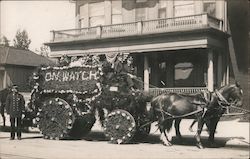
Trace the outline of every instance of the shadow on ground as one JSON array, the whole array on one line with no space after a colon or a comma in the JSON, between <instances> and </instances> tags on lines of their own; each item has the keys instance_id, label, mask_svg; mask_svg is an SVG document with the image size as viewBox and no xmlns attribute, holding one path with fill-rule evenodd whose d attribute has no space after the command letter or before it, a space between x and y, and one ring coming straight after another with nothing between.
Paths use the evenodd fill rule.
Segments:
<instances>
[{"instance_id":1,"label":"shadow on ground","mask_svg":"<svg viewBox=\"0 0 250 159\"><path fill-rule=\"evenodd\" d=\"M215 138L216 146L210 147L208 140L208 137L202 137L202 142L204 146L204 147L217 148L222 148L220 147L239 149L246 149L248 152L249 147L249 143L243 144L226 145L227 141L235 139L244 140L244 138L242 137L217 137ZM88 141L101 142L105 141L107 142L109 141L105 136L103 132L99 131L91 131L91 132L82 138L81 139L77 139L67 138L62 140L71 140L69 141L76 140L84 140ZM194 146L196 146L196 141L193 135L183 135L183 139L184 140L180 141L175 137L172 138L172 144L175 145ZM129 143L127 144L137 144L141 143L156 144L162 144L159 135L154 134L150 134L145 138L140 140L136 140L132 141ZM22 140L28 139L32 139L43 138L42 134L41 136L39 135L40 136L26 137L22 137ZM10 132L10 127L4 127L6 128L0 127L0 131ZM0 139L3 139L8 138L10 137L0 137Z\"/></svg>"},{"instance_id":2,"label":"shadow on ground","mask_svg":"<svg viewBox=\"0 0 250 159\"><path fill-rule=\"evenodd\" d=\"M103 132L99 131L91 131L89 134L82 138L83 139L89 141L109 141L105 136Z\"/></svg>"},{"instance_id":3,"label":"shadow on ground","mask_svg":"<svg viewBox=\"0 0 250 159\"><path fill-rule=\"evenodd\" d=\"M183 136L183 140L182 142L180 141L175 137L173 137L172 141L173 145L181 145L192 146L196 146L196 141L194 137L194 136L189 135L185 135ZM86 136L81 139L83 139L89 141L109 141L105 136L103 132L96 131L92 131ZM150 135L142 140L141 140L132 141L128 144L150 143L148 144L162 144L161 139L160 141L159 135L150 134ZM216 148L225 147L227 142L230 140L235 139L241 139L239 140L245 139L242 137L216 137L215 141L216 145L216 146L210 148ZM210 145L208 141L208 137L202 137L202 142L205 147L210 147ZM247 145L230 145L230 147L240 148L244 148L248 149L249 147L249 145L245 144Z\"/></svg>"},{"instance_id":4,"label":"shadow on ground","mask_svg":"<svg viewBox=\"0 0 250 159\"><path fill-rule=\"evenodd\" d=\"M9 126L0 126L0 132L10 132L11 131L11 127ZM27 133L39 133L39 131L30 131L29 132L28 127L24 127L23 129L22 127L22 132Z\"/></svg>"},{"instance_id":5,"label":"shadow on ground","mask_svg":"<svg viewBox=\"0 0 250 159\"><path fill-rule=\"evenodd\" d=\"M243 140L245 138L241 137L216 137L215 140L216 145L212 147L210 145L208 141L208 137L202 137L202 142L204 146L204 147L211 148L216 148L225 147L227 142L230 140L235 139ZM188 135L184 135L183 137L183 141L179 141L176 137L173 137L172 141L173 145L195 146L196 146L196 141L194 137L195 136ZM91 131L88 135L82 138L83 140L92 141L107 141L107 142L109 141L105 136L103 132L95 131ZM150 134L149 136L141 140L132 141L128 144L150 143L148 144L162 144L161 139L160 141L159 135ZM231 148L245 149L248 150L249 148L249 143L247 146L247 144L245 145L231 145L226 147Z\"/></svg>"}]
</instances>

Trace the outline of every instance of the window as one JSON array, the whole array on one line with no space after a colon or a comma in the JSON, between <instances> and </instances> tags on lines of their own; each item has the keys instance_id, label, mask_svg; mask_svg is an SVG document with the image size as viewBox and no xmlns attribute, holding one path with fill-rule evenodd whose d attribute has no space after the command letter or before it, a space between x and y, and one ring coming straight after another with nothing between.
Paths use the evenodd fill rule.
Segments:
<instances>
[{"instance_id":1,"label":"window","mask_svg":"<svg viewBox=\"0 0 250 159\"><path fill-rule=\"evenodd\" d=\"M175 65L175 80L183 80L188 78L193 70L193 64L189 62L182 62L184 63L179 63Z\"/></svg>"},{"instance_id":2,"label":"window","mask_svg":"<svg viewBox=\"0 0 250 159\"><path fill-rule=\"evenodd\" d=\"M158 18L166 18L167 14L166 10L167 12L167 1L165 0L159 0L159 7L158 14Z\"/></svg>"},{"instance_id":3,"label":"window","mask_svg":"<svg viewBox=\"0 0 250 159\"><path fill-rule=\"evenodd\" d=\"M174 16L177 17L183 16L194 15L194 1L192 0L175 0L174 3Z\"/></svg>"},{"instance_id":4,"label":"window","mask_svg":"<svg viewBox=\"0 0 250 159\"><path fill-rule=\"evenodd\" d=\"M141 21L146 20L146 12L147 4L147 0L136 0L136 4L135 15L135 20L137 21Z\"/></svg>"},{"instance_id":5,"label":"window","mask_svg":"<svg viewBox=\"0 0 250 159\"><path fill-rule=\"evenodd\" d=\"M102 2L89 3L89 26L91 27L100 25L104 25L105 24L104 9L104 1L100 1Z\"/></svg>"},{"instance_id":6,"label":"window","mask_svg":"<svg viewBox=\"0 0 250 159\"><path fill-rule=\"evenodd\" d=\"M146 8L136 8L135 14L136 14L135 20L137 21L141 21L146 20Z\"/></svg>"},{"instance_id":7,"label":"window","mask_svg":"<svg viewBox=\"0 0 250 159\"><path fill-rule=\"evenodd\" d=\"M111 16L112 20L112 24L117 24L122 23L122 1L120 0L112 0L111 2L112 14L112 18Z\"/></svg>"},{"instance_id":8,"label":"window","mask_svg":"<svg viewBox=\"0 0 250 159\"><path fill-rule=\"evenodd\" d=\"M216 12L216 5L215 0L204 0L203 3L203 12L205 12L209 14L210 15L215 17L216 15L215 16Z\"/></svg>"},{"instance_id":9,"label":"window","mask_svg":"<svg viewBox=\"0 0 250 159\"><path fill-rule=\"evenodd\" d=\"M80 24L80 28L83 28L88 27L88 23L86 23L86 19L87 17L86 16L88 12L88 9L86 5L81 5L80 8L80 14L79 18Z\"/></svg>"},{"instance_id":10,"label":"window","mask_svg":"<svg viewBox=\"0 0 250 159\"><path fill-rule=\"evenodd\" d=\"M178 87L179 86L183 87L184 86L193 86L194 84L194 67L192 63L190 62L180 62L182 63L177 63L174 67L174 85Z\"/></svg>"}]
</instances>

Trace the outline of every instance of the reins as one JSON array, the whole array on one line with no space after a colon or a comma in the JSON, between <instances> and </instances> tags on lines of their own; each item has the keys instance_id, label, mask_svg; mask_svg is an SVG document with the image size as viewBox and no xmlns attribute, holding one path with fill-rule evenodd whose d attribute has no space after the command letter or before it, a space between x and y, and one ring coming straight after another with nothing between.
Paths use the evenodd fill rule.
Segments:
<instances>
[{"instance_id":1,"label":"reins","mask_svg":"<svg viewBox=\"0 0 250 159\"><path fill-rule=\"evenodd\" d=\"M204 111L204 109L200 109L186 114L177 116L175 115L173 115L161 109L155 109L158 110L163 113L171 117L166 118L163 120L175 119L187 117L198 113ZM164 118L164 114L163 117Z\"/></svg>"},{"instance_id":2,"label":"reins","mask_svg":"<svg viewBox=\"0 0 250 159\"><path fill-rule=\"evenodd\" d=\"M245 111L245 113L250 113L250 111L245 109L241 108L231 105L231 107L242 111Z\"/></svg>"}]
</instances>

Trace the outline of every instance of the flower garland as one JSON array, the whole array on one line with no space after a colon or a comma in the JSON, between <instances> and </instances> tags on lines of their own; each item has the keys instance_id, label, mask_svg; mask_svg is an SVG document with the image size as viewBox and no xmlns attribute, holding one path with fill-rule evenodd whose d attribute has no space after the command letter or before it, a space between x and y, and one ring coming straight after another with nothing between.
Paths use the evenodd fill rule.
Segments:
<instances>
[{"instance_id":1,"label":"flower garland","mask_svg":"<svg viewBox=\"0 0 250 159\"><path fill-rule=\"evenodd\" d=\"M42 87L43 85L47 86L44 88L40 88L40 94L73 94L86 95L91 97L89 97L84 99L80 99L79 102L87 102L89 103L97 98L102 92L102 90L100 80L101 76L103 75L102 66L99 60L99 58L100 57L96 56L87 55L79 58L80 63L79 64L81 65L70 65L70 63L65 63L68 65L60 66L51 66L41 67L37 72L33 73L32 83L36 83L33 87L33 88L32 92L36 91L37 93L37 86ZM96 69L98 76L96 78L94 82L92 81L94 80L85 81L85 86L85 90L81 91L79 89L77 90L72 89L72 87L69 83L69 89L58 90L59 86L55 84L51 83L54 85L47 85L50 83L43 83L44 79L45 78L43 73L50 70L55 71L65 70L69 70L71 69L76 69L80 71L82 70L91 69ZM79 81L75 81L74 84L81 87L82 86L76 83ZM69 57L63 56L63 58L68 58L67 59L67 61L69 61ZM46 87L50 88L51 89L46 89ZM61 60L64 61L63 59Z\"/></svg>"}]
</instances>

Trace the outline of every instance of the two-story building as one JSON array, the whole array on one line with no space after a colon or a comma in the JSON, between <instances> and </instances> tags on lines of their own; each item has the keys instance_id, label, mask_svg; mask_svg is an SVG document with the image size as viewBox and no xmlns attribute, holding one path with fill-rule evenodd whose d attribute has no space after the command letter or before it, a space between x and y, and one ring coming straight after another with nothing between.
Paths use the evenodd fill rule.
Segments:
<instances>
[{"instance_id":1,"label":"two-story building","mask_svg":"<svg viewBox=\"0 0 250 159\"><path fill-rule=\"evenodd\" d=\"M76 28L67 30L52 31L52 40L46 44L51 47L51 52L50 56L57 58L65 54L69 56L80 56L84 54L106 54L129 53L134 57L134 61L138 71L138 75L143 79L145 91L149 91L156 95L162 92L170 91L192 93L198 92L205 89L212 91L217 87L222 86L229 83L229 62L227 24L227 0L131 0L87 0L81 1L75 0L76 8L75 16L76 22Z\"/></svg>"}]
</instances>

